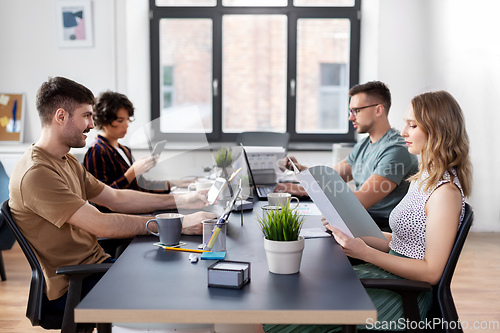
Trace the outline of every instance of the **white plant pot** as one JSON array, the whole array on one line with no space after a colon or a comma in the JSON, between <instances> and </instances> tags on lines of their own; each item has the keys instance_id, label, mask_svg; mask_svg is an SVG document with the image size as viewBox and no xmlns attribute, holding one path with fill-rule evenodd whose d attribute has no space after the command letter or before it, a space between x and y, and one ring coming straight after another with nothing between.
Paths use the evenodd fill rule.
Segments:
<instances>
[{"instance_id":1,"label":"white plant pot","mask_svg":"<svg viewBox=\"0 0 500 333\"><path fill-rule=\"evenodd\" d=\"M265 247L269 271L276 274L294 274L299 272L301 260L305 242L303 237L299 235L299 240L295 241L275 241L264 239L264 249Z\"/></svg>"}]
</instances>

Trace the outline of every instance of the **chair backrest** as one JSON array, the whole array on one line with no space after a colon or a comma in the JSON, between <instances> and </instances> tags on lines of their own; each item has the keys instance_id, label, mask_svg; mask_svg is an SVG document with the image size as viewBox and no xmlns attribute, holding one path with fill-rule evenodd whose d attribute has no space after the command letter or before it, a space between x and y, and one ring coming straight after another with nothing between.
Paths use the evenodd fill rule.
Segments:
<instances>
[{"instance_id":1,"label":"chair backrest","mask_svg":"<svg viewBox=\"0 0 500 333\"><path fill-rule=\"evenodd\" d=\"M11 249L15 242L15 238L10 229L7 225L7 223L4 223L4 219L0 219L0 251L5 250ZM2 163L0 161L0 202L9 199L9 178L5 171Z\"/></svg>"},{"instance_id":2,"label":"chair backrest","mask_svg":"<svg viewBox=\"0 0 500 333\"><path fill-rule=\"evenodd\" d=\"M236 142L237 146L241 143L245 146L271 146L284 147L286 152L288 151L289 133L267 132L243 132L238 134Z\"/></svg>"},{"instance_id":3,"label":"chair backrest","mask_svg":"<svg viewBox=\"0 0 500 333\"><path fill-rule=\"evenodd\" d=\"M465 203L465 214L462 223L459 228L450 256L446 265L442 276L437 286L437 297L442 316L446 321L455 323L458 321L458 317L451 293L450 285L460 255L473 221L473 211L469 204ZM451 329L446 331L452 331Z\"/></svg>"},{"instance_id":4,"label":"chair backrest","mask_svg":"<svg viewBox=\"0 0 500 333\"><path fill-rule=\"evenodd\" d=\"M42 313L42 303L43 295L44 277L42 269L36 256L25 238L14 221L12 217L9 205L9 200L5 200L1 208L2 213L5 220L8 224L25 255L31 267L32 272L30 289L26 315L30 320L33 326L39 326Z\"/></svg>"}]
</instances>

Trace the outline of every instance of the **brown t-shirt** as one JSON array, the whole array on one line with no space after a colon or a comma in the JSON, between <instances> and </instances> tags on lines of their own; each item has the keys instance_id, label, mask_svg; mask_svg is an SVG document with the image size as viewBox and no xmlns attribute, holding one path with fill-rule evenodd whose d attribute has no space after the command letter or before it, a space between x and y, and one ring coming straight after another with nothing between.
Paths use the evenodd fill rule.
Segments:
<instances>
[{"instance_id":1,"label":"brown t-shirt","mask_svg":"<svg viewBox=\"0 0 500 333\"><path fill-rule=\"evenodd\" d=\"M87 200L95 197L103 190L105 185L87 172L74 156L68 153L62 160L55 157L39 147L33 146L27 150L16 164L10 179L10 199L9 203L13 217L22 233L30 244L40 262L46 281L45 291L49 300L53 300L62 296L68 290L68 280L66 276L56 274L56 270L59 266L100 263L109 257L98 243L96 236L66 222L75 212L85 204Z\"/></svg>"}]
</instances>

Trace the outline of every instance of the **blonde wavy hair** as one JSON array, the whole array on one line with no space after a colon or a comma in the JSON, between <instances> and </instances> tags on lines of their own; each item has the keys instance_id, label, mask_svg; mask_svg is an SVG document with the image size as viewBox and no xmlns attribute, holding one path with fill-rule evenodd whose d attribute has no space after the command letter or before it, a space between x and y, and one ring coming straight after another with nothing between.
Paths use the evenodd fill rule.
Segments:
<instances>
[{"instance_id":1,"label":"blonde wavy hair","mask_svg":"<svg viewBox=\"0 0 500 333\"><path fill-rule=\"evenodd\" d=\"M422 177L424 170L430 175L420 184L425 184L422 191L427 192L434 188L441 179L446 170L450 173L452 187L454 176L450 169L455 169L465 197L470 196L472 185L472 166L469 156L469 139L466 130L464 117L460 106L453 96L445 91L437 91L422 94L414 97L411 102L417 126L426 134L426 140L422 148L419 172L409 179L416 180Z\"/></svg>"}]
</instances>

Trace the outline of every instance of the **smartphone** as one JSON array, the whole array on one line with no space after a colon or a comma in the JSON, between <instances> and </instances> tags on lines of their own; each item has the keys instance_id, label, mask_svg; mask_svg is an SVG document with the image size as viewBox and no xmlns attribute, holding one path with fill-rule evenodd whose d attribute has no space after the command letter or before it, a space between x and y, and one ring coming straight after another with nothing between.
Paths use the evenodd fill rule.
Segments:
<instances>
[{"instance_id":1,"label":"smartphone","mask_svg":"<svg viewBox=\"0 0 500 333\"><path fill-rule=\"evenodd\" d=\"M163 140L156 143L152 153L152 156L156 155L160 155L163 150L166 143L166 140Z\"/></svg>"},{"instance_id":2,"label":"smartphone","mask_svg":"<svg viewBox=\"0 0 500 333\"><path fill-rule=\"evenodd\" d=\"M225 187L227 183L227 181L223 178L216 178L214 183L209 190L207 194L207 199L210 205L213 205L217 198Z\"/></svg>"}]
</instances>

